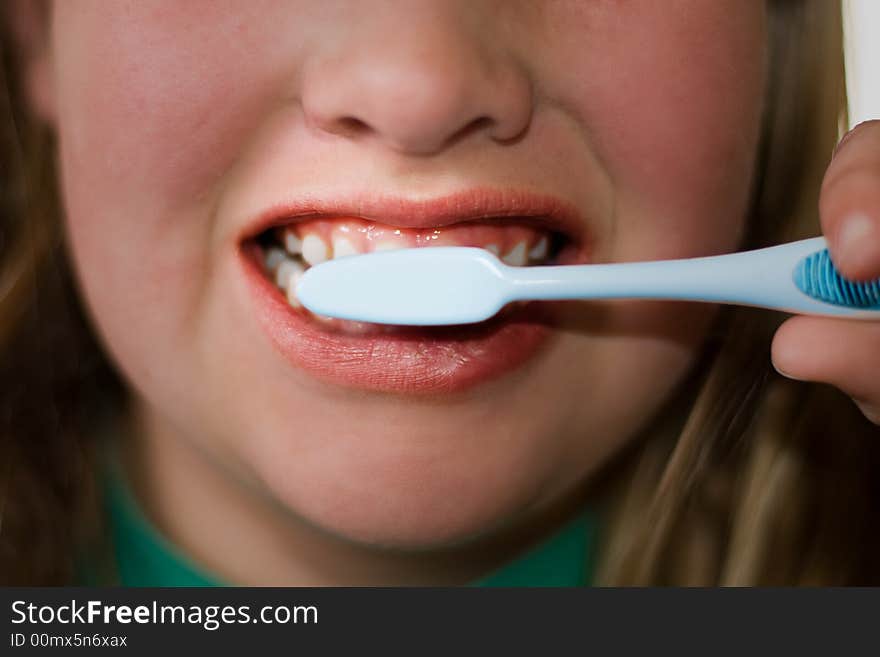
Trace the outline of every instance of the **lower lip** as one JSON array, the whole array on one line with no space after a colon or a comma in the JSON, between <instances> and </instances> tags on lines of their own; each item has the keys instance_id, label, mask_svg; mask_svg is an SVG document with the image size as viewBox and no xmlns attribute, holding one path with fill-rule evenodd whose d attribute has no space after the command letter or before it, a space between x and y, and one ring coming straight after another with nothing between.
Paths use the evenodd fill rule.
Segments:
<instances>
[{"instance_id":1,"label":"lower lip","mask_svg":"<svg viewBox=\"0 0 880 657\"><path fill-rule=\"evenodd\" d=\"M502 318L470 326L427 329L415 328L395 332L357 335L329 331L307 315L289 305L279 289L266 278L260 265L261 249L255 243L247 243L240 252L245 278L252 294L260 324L275 348L288 362L325 382L366 390L414 395L461 392L519 370L548 346L554 333L547 305L530 304L513 310Z\"/></svg>"}]
</instances>

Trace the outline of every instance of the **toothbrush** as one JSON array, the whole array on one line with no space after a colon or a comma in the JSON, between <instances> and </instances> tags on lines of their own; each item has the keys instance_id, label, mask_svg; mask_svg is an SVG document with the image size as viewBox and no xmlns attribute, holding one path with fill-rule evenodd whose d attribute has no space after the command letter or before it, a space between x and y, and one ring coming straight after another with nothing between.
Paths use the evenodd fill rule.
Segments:
<instances>
[{"instance_id":1,"label":"toothbrush","mask_svg":"<svg viewBox=\"0 0 880 657\"><path fill-rule=\"evenodd\" d=\"M399 325L445 325L475 323L492 317L506 304L514 301L613 298L683 300L764 307L793 313L880 320L880 280L853 282L842 278L832 264L824 237L818 237L761 249L724 255L673 260L626 263L517 267L506 265L488 250L472 247L443 247L415 248L341 257L309 268L299 281L295 292L300 302L313 313L350 320Z\"/></svg>"}]
</instances>

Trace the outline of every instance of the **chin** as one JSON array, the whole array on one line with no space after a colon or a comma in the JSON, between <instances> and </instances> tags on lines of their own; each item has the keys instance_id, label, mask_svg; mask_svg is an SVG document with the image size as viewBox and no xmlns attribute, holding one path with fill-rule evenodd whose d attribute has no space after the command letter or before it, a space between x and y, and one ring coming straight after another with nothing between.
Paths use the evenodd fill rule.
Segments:
<instances>
[{"instance_id":1,"label":"chin","mask_svg":"<svg viewBox=\"0 0 880 657\"><path fill-rule=\"evenodd\" d=\"M370 455L354 460L327 460L320 469L294 468L297 472L269 470L265 481L275 497L296 516L315 528L349 543L392 550L423 551L448 549L473 542L519 518L535 504L542 490L538 473L511 468L505 459L492 460L484 455L482 461L443 460L429 455L397 454Z\"/></svg>"}]
</instances>

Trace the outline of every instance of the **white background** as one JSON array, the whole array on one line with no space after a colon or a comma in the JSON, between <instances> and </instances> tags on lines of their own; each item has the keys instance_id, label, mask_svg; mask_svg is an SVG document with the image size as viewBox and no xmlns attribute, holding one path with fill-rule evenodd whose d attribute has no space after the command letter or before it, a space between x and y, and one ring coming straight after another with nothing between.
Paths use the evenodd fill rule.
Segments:
<instances>
[{"instance_id":1,"label":"white background","mask_svg":"<svg viewBox=\"0 0 880 657\"><path fill-rule=\"evenodd\" d=\"M880 0L844 0L844 26L846 38L846 58L849 107L849 124L852 126L867 119L880 118Z\"/></svg>"}]
</instances>

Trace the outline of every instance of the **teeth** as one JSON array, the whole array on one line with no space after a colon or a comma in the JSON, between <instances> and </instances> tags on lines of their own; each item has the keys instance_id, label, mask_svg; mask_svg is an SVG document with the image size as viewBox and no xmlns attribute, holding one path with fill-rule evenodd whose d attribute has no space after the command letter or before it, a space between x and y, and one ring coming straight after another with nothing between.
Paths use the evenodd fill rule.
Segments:
<instances>
[{"instance_id":1,"label":"teeth","mask_svg":"<svg viewBox=\"0 0 880 657\"><path fill-rule=\"evenodd\" d=\"M330 243L326 242L318 231L307 233L301 238L289 227L274 233L276 245L264 249L263 263L268 276L283 293L291 307L302 313L302 304L296 296L297 285L305 272L310 266L319 264L331 258L341 258L361 253L360 248L370 251L391 251L413 247L413 243L406 235L400 237L401 231L395 231L397 236L385 235L377 239L378 235L361 235L365 231L354 232L350 229L332 230ZM481 247L512 267L521 267L542 262L547 258L549 251L549 238L545 235L540 236L530 250L528 246L533 233L512 231L508 239L520 239L502 257L497 242ZM339 330L347 333L394 332L397 328L360 322L342 322L333 318L307 312L305 313L331 330ZM422 246L433 246L429 241L423 241Z\"/></svg>"},{"instance_id":2,"label":"teeth","mask_svg":"<svg viewBox=\"0 0 880 657\"><path fill-rule=\"evenodd\" d=\"M299 309L302 305L296 295L296 288L307 267L322 263L329 259L360 254L359 247L373 252L390 251L407 248L412 244L406 237L400 238L384 236L374 241L368 234L363 241L359 241L360 234L352 234L347 230L335 231L330 243L324 240L318 232L311 232L300 237L289 227L275 234L276 240L283 241L283 245L270 246L265 249L263 260L264 266L270 278L274 278L276 286L283 291L290 306ZM545 261L549 252L549 241L546 235L540 236L530 250L527 246L530 240L521 233L512 232L511 239L520 239L501 257L498 243L491 243L482 247L509 265L519 267ZM348 332L378 331L376 325L348 322L343 325ZM313 314L315 319L331 327L338 325L335 319ZM424 246L431 245L427 241Z\"/></svg>"},{"instance_id":3,"label":"teeth","mask_svg":"<svg viewBox=\"0 0 880 657\"><path fill-rule=\"evenodd\" d=\"M297 265L297 268L289 276L286 289L288 302L291 306L297 308L302 306L296 295L296 287L304 272L304 267Z\"/></svg>"},{"instance_id":4,"label":"teeth","mask_svg":"<svg viewBox=\"0 0 880 657\"><path fill-rule=\"evenodd\" d=\"M515 245L513 249L504 256L503 256L502 260L509 265L514 266L523 266L527 264L526 249L526 245L524 241L520 241Z\"/></svg>"},{"instance_id":5,"label":"teeth","mask_svg":"<svg viewBox=\"0 0 880 657\"><path fill-rule=\"evenodd\" d=\"M390 251L405 248L404 245L391 241L378 241L373 244L373 251Z\"/></svg>"},{"instance_id":6,"label":"teeth","mask_svg":"<svg viewBox=\"0 0 880 657\"><path fill-rule=\"evenodd\" d=\"M538 242L531 249L528 254L529 259L534 260L542 260L546 258L548 254L548 240L546 236L541 236Z\"/></svg>"},{"instance_id":7,"label":"teeth","mask_svg":"<svg viewBox=\"0 0 880 657\"><path fill-rule=\"evenodd\" d=\"M308 234L302 240L302 256L306 263L310 265L317 265L327 260L329 256L327 244L318 235L312 234Z\"/></svg>"},{"instance_id":8,"label":"teeth","mask_svg":"<svg viewBox=\"0 0 880 657\"><path fill-rule=\"evenodd\" d=\"M285 258L278 267L275 273L275 282L278 287L287 290L291 278L294 274L303 272L303 268L300 264Z\"/></svg>"},{"instance_id":9,"label":"teeth","mask_svg":"<svg viewBox=\"0 0 880 657\"><path fill-rule=\"evenodd\" d=\"M288 253L292 255L298 255L302 253L302 242L292 230L285 231L284 240L285 248Z\"/></svg>"},{"instance_id":10,"label":"teeth","mask_svg":"<svg viewBox=\"0 0 880 657\"><path fill-rule=\"evenodd\" d=\"M286 259L284 250L274 247L270 247L265 254L264 263L266 269L270 272L274 273L277 267Z\"/></svg>"},{"instance_id":11,"label":"teeth","mask_svg":"<svg viewBox=\"0 0 880 657\"><path fill-rule=\"evenodd\" d=\"M287 284L292 274L299 268L302 266L286 257L275 271L275 284L283 290L287 290Z\"/></svg>"},{"instance_id":12,"label":"teeth","mask_svg":"<svg viewBox=\"0 0 880 657\"><path fill-rule=\"evenodd\" d=\"M333 258L343 257L358 254L358 253L351 241L344 237L333 237Z\"/></svg>"}]
</instances>

